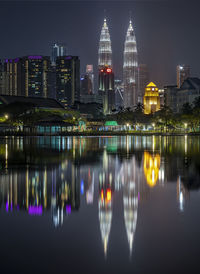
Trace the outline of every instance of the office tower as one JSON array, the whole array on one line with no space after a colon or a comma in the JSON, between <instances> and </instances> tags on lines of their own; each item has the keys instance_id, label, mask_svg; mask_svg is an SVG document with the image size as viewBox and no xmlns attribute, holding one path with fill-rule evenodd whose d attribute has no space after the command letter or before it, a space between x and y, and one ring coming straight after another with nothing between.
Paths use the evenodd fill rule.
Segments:
<instances>
[{"instance_id":1,"label":"office tower","mask_svg":"<svg viewBox=\"0 0 200 274\"><path fill-rule=\"evenodd\" d=\"M90 85L89 94L93 94L94 92L94 78L93 65L86 65L86 76L87 74L89 81L90 79Z\"/></svg>"},{"instance_id":2,"label":"office tower","mask_svg":"<svg viewBox=\"0 0 200 274\"><path fill-rule=\"evenodd\" d=\"M190 66L188 65L178 65L176 69L177 77L177 87L180 88L184 81L185 80L190 77Z\"/></svg>"},{"instance_id":3,"label":"office tower","mask_svg":"<svg viewBox=\"0 0 200 274\"><path fill-rule=\"evenodd\" d=\"M137 93L138 85L138 61L136 41L135 33L132 25L132 21L130 20L125 40L124 49L124 54L123 73L124 93L124 107L133 109L134 107L138 102L138 91Z\"/></svg>"},{"instance_id":4,"label":"office tower","mask_svg":"<svg viewBox=\"0 0 200 274\"><path fill-rule=\"evenodd\" d=\"M139 77L138 92L138 96L139 102L143 103L143 98L145 91L145 89L147 85L149 82L149 72L148 68L146 64L139 64L138 69Z\"/></svg>"},{"instance_id":5,"label":"office tower","mask_svg":"<svg viewBox=\"0 0 200 274\"><path fill-rule=\"evenodd\" d=\"M99 92L102 96L103 107L103 111L104 115L110 114L115 108L115 100L114 81L114 75L112 71L112 68L110 68L106 66L103 66L99 71Z\"/></svg>"},{"instance_id":6,"label":"office tower","mask_svg":"<svg viewBox=\"0 0 200 274\"><path fill-rule=\"evenodd\" d=\"M65 107L74 105L74 102L80 100L80 62L79 57L75 56L64 56L62 57L57 57L56 64L56 90L57 100L59 100Z\"/></svg>"},{"instance_id":7,"label":"office tower","mask_svg":"<svg viewBox=\"0 0 200 274\"><path fill-rule=\"evenodd\" d=\"M87 65L86 68L86 72L83 76L82 74L81 81L81 95L89 95L93 94L94 88L94 78L93 69L93 65Z\"/></svg>"},{"instance_id":8,"label":"office tower","mask_svg":"<svg viewBox=\"0 0 200 274\"><path fill-rule=\"evenodd\" d=\"M159 110L160 108L160 98L157 86L152 82L150 82L146 87L143 101L144 107L144 113L146 114L150 114L155 112Z\"/></svg>"},{"instance_id":9,"label":"office tower","mask_svg":"<svg viewBox=\"0 0 200 274\"><path fill-rule=\"evenodd\" d=\"M51 61L52 65L54 65L55 67L56 63L56 58L59 57L63 56L67 56L67 50L65 45L61 44L55 44L57 43L53 44L51 51Z\"/></svg>"},{"instance_id":10,"label":"office tower","mask_svg":"<svg viewBox=\"0 0 200 274\"><path fill-rule=\"evenodd\" d=\"M101 32L99 45L98 58L98 68L99 72L98 81L98 87L99 93L102 97L103 105L103 111L104 115L111 113L112 109L115 109L115 104L114 83L114 76L112 68L112 53L110 36L107 24L106 19L104 19L104 23Z\"/></svg>"},{"instance_id":11,"label":"office tower","mask_svg":"<svg viewBox=\"0 0 200 274\"><path fill-rule=\"evenodd\" d=\"M50 57L30 55L32 56L27 56L19 58L11 59L6 59L4 63L3 74L3 93L9 95L19 96L34 97L43 97L48 98L48 88L50 61Z\"/></svg>"},{"instance_id":12,"label":"office tower","mask_svg":"<svg viewBox=\"0 0 200 274\"><path fill-rule=\"evenodd\" d=\"M49 76L50 62L50 58L46 56L39 56L32 55L27 57L22 58L23 65L25 66L25 96L34 97L43 97L47 98L48 96L48 84Z\"/></svg>"},{"instance_id":13,"label":"office tower","mask_svg":"<svg viewBox=\"0 0 200 274\"><path fill-rule=\"evenodd\" d=\"M117 110L118 108L118 110L123 107L123 85L122 80L118 79L115 79L114 81L115 97L115 104Z\"/></svg>"}]
</instances>

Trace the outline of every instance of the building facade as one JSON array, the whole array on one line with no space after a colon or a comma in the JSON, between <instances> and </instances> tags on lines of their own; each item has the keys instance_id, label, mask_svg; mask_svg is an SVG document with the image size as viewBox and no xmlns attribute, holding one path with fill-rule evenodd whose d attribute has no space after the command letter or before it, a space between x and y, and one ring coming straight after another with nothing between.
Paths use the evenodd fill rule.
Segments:
<instances>
[{"instance_id":1,"label":"building facade","mask_svg":"<svg viewBox=\"0 0 200 274\"><path fill-rule=\"evenodd\" d=\"M63 56L67 56L67 49L65 45L61 44L58 44L56 43L52 45L51 52L51 61L52 65L54 65L55 67L56 63L56 58L59 57Z\"/></svg>"},{"instance_id":2,"label":"building facade","mask_svg":"<svg viewBox=\"0 0 200 274\"><path fill-rule=\"evenodd\" d=\"M103 111L104 115L110 114L115 108L115 99L114 80L114 75L111 68L110 68L106 66L104 67L102 67L99 71L99 93L100 93L102 97L103 107Z\"/></svg>"},{"instance_id":3,"label":"building facade","mask_svg":"<svg viewBox=\"0 0 200 274\"><path fill-rule=\"evenodd\" d=\"M138 101L142 103L143 102L143 98L145 91L145 89L147 85L150 81L149 80L149 72L148 68L146 64L139 64L138 69L139 78L138 91Z\"/></svg>"},{"instance_id":4,"label":"building facade","mask_svg":"<svg viewBox=\"0 0 200 274\"><path fill-rule=\"evenodd\" d=\"M185 80L190 77L190 66L188 65L178 65L176 69L177 77L177 87L180 88L184 81Z\"/></svg>"},{"instance_id":5,"label":"building facade","mask_svg":"<svg viewBox=\"0 0 200 274\"><path fill-rule=\"evenodd\" d=\"M169 106L172 110L172 111L176 113L182 111L182 108L185 103L188 103L192 105L195 99L196 98L200 96L200 78L191 77L189 78L188 78L182 83L181 88L177 88L177 86L167 86L166 85L164 95L165 93L165 105Z\"/></svg>"},{"instance_id":6,"label":"building facade","mask_svg":"<svg viewBox=\"0 0 200 274\"><path fill-rule=\"evenodd\" d=\"M65 106L65 107L74 105L75 101L79 101L80 99L80 61L78 56L64 56L62 57L57 57L56 64L56 94L57 100Z\"/></svg>"},{"instance_id":7,"label":"building facade","mask_svg":"<svg viewBox=\"0 0 200 274\"><path fill-rule=\"evenodd\" d=\"M106 19L104 19L104 23L101 32L99 45L98 58L98 89L99 93L102 97L103 107L103 111L104 115L111 113L112 109L116 108L115 107L115 102L114 81L114 74L112 68L112 56L111 41L109 31L107 24Z\"/></svg>"},{"instance_id":8,"label":"building facade","mask_svg":"<svg viewBox=\"0 0 200 274\"><path fill-rule=\"evenodd\" d=\"M124 47L124 51L123 72L124 93L124 107L133 109L134 107L138 102L138 58L136 40L135 33L132 25L132 21L130 20L128 29L126 35Z\"/></svg>"},{"instance_id":9,"label":"building facade","mask_svg":"<svg viewBox=\"0 0 200 274\"><path fill-rule=\"evenodd\" d=\"M157 86L152 82L150 82L146 87L143 101L144 107L144 113L146 114L150 114L155 112L159 110L160 108L160 98Z\"/></svg>"},{"instance_id":10,"label":"building facade","mask_svg":"<svg viewBox=\"0 0 200 274\"><path fill-rule=\"evenodd\" d=\"M119 109L123 108L124 103L123 100L124 87L123 86L122 80L118 79L115 79L114 81L115 97L115 105L117 110L121 110Z\"/></svg>"},{"instance_id":11,"label":"building facade","mask_svg":"<svg viewBox=\"0 0 200 274\"><path fill-rule=\"evenodd\" d=\"M6 59L2 66L2 83L1 94L18 96L35 97L42 97L47 98L49 90L49 80L50 62L50 58L46 56L32 55L31 56L27 56L19 58L11 59Z\"/></svg>"}]
</instances>

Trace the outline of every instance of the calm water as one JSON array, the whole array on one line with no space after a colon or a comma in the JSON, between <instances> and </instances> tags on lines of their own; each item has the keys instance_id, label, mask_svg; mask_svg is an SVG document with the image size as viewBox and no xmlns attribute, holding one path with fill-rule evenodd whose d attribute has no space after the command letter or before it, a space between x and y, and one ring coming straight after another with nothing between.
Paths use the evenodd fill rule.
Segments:
<instances>
[{"instance_id":1,"label":"calm water","mask_svg":"<svg viewBox=\"0 0 200 274\"><path fill-rule=\"evenodd\" d=\"M200 247L200 137L138 137L121 137L89 138L74 137L0 138L0 200L1 204L0 217L0 273L88 273L200 273L199 255Z\"/></svg>"}]
</instances>

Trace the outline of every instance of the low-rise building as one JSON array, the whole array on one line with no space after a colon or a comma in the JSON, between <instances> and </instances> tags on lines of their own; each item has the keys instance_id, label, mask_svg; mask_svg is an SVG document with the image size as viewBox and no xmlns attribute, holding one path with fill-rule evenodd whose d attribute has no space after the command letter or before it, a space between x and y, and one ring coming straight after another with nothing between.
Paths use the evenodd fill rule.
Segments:
<instances>
[{"instance_id":1,"label":"low-rise building","mask_svg":"<svg viewBox=\"0 0 200 274\"><path fill-rule=\"evenodd\" d=\"M200 79L195 77L190 77L185 80L181 86L180 89L175 86L167 86L163 89L165 89L164 95L165 93L165 105L170 107L174 113L179 112L180 112L182 108L185 103L188 103L192 105L195 99L196 98L200 96Z\"/></svg>"}]
</instances>

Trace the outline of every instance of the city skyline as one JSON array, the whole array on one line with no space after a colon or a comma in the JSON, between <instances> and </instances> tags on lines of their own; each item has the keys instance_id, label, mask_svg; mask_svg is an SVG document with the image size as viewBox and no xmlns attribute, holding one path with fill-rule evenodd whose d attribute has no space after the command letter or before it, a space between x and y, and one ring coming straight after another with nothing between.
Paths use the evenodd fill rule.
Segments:
<instances>
[{"instance_id":1,"label":"city skyline","mask_svg":"<svg viewBox=\"0 0 200 274\"><path fill-rule=\"evenodd\" d=\"M200 42L199 38L195 34L194 27L199 26L194 15L191 21L190 17L186 18L184 16L189 9L195 14L196 11L195 6L189 8L184 2L180 7L175 3L167 2L139 3L117 1L113 8L113 2L98 2L94 3L85 1L83 6L87 8L82 12L83 3L79 2L60 2L58 3L52 2L48 4L45 2L13 2L12 7L3 1L0 5L2 12L2 37L6 37L2 42L0 58L11 58L33 54L50 55L50 45L55 41L63 41L67 46L70 55L80 56L81 64L81 72L84 71L86 64L90 63L97 67L97 51L100 28L103 16L103 10L106 9L106 17L108 21L112 43L113 57L113 68L117 78L122 78L122 67L124 35L128 21L127 16L132 9L134 27L136 34L138 47L139 63L147 64L149 68L151 80L160 86L175 83L176 75L175 69L177 65L185 63L191 65L193 76L198 76L200 72L196 56ZM16 23L14 28L10 24L4 25L4 19L8 11ZM175 25L176 17L181 12L183 20ZM42 15L45 12L50 13L43 25L42 21ZM190 39L184 39L184 28L190 33ZM170 22L166 20L166 16L170 10ZM33 20L33 16L37 10L37 20ZM67 7L69 11L68 16L64 16ZM30 16L26 12L31 9L33 11ZM75 13L79 17L79 21L73 17ZM57 20L53 20L53 26L50 19L54 16ZM24 30L28 25L29 30L28 33ZM27 25L23 26L23 20L26 20ZM10 35L5 35L8 31ZM15 20L16 14L18 19ZM59 18L56 14L60 14Z\"/></svg>"}]
</instances>

